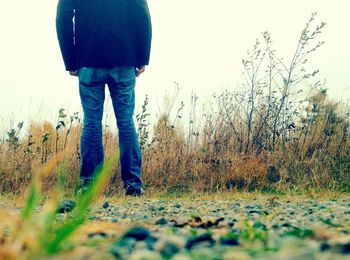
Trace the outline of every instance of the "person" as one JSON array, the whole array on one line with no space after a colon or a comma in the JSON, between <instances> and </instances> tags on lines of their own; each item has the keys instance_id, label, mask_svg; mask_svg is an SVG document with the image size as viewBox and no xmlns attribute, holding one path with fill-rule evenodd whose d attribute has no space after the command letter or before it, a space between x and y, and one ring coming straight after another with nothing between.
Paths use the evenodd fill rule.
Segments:
<instances>
[{"instance_id":1,"label":"person","mask_svg":"<svg viewBox=\"0 0 350 260\"><path fill-rule=\"evenodd\" d=\"M105 96L105 86L108 86L118 127L120 157L121 167L121 176L126 195L143 195L141 175L141 152L133 119L135 103L135 89L136 77L140 76L145 70L145 66L149 64L151 46L152 30L150 14L146 0L106 0L102 1L90 0L58 0L56 26L58 40L65 67L69 74L79 78L79 92L84 114L83 125L83 130L81 138L81 155L80 176L82 180L82 189L86 189L92 181L94 175L103 164L104 156L102 137L102 127L103 107Z\"/></svg>"}]
</instances>

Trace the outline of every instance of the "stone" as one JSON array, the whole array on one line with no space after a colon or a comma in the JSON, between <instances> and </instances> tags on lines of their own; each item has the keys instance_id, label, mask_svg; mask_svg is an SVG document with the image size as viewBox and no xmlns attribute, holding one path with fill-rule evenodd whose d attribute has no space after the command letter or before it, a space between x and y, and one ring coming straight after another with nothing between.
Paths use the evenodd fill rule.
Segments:
<instances>
[{"instance_id":1,"label":"stone","mask_svg":"<svg viewBox=\"0 0 350 260\"><path fill-rule=\"evenodd\" d=\"M282 224L281 227L284 227L289 228L293 226L289 223L287 222L286 222Z\"/></svg>"},{"instance_id":2,"label":"stone","mask_svg":"<svg viewBox=\"0 0 350 260\"><path fill-rule=\"evenodd\" d=\"M109 251L118 259L123 259L132 252L135 247L136 243L137 243L136 239L132 238L122 238L122 239L118 241L111 246Z\"/></svg>"},{"instance_id":3,"label":"stone","mask_svg":"<svg viewBox=\"0 0 350 260\"><path fill-rule=\"evenodd\" d=\"M329 240L329 243L333 251L338 252L336 253L346 254L350 255L350 235L348 235L346 236Z\"/></svg>"},{"instance_id":4,"label":"stone","mask_svg":"<svg viewBox=\"0 0 350 260\"><path fill-rule=\"evenodd\" d=\"M173 223L173 226L176 227L182 228L183 227L189 224L189 223L188 219L182 216L179 217L175 219L170 220L171 223Z\"/></svg>"},{"instance_id":5,"label":"stone","mask_svg":"<svg viewBox=\"0 0 350 260\"><path fill-rule=\"evenodd\" d=\"M173 206L176 208L181 208L181 204L178 204L178 203Z\"/></svg>"},{"instance_id":6,"label":"stone","mask_svg":"<svg viewBox=\"0 0 350 260\"><path fill-rule=\"evenodd\" d=\"M149 210L152 212L157 212L164 211L166 208L163 206L159 206L161 207L153 206L153 205L149 207Z\"/></svg>"},{"instance_id":7,"label":"stone","mask_svg":"<svg viewBox=\"0 0 350 260\"><path fill-rule=\"evenodd\" d=\"M226 236L223 237L220 237L220 243L221 245L232 246L236 246L240 245L239 241L237 241L239 240L232 237Z\"/></svg>"},{"instance_id":8,"label":"stone","mask_svg":"<svg viewBox=\"0 0 350 260\"><path fill-rule=\"evenodd\" d=\"M328 244L330 243L324 242L323 241L320 245L320 251L323 252L328 250L332 247Z\"/></svg>"},{"instance_id":9,"label":"stone","mask_svg":"<svg viewBox=\"0 0 350 260\"><path fill-rule=\"evenodd\" d=\"M180 247L175 243L169 240L159 240L155 246L155 249L160 252L163 257L166 258L170 258L172 257L180 251Z\"/></svg>"},{"instance_id":10,"label":"stone","mask_svg":"<svg viewBox=\"0 0 350 260\"><path fill-rule=\"evenodd\" d=\"M100 231L98 232L89 233L88 236L89 239L96 238L96 237L99 238L107 238L108 236L108 234L106 232Z\"/></svg>"},{"instance_id":11,"label":"stone","mask_svg":"<svg viewBox=\"0 0 350 260\"><path fill-rule=\"evenodd\" d=\"M238 228L233 228L230 232L231 235L238 236L240 234L241 230Z\"/></svg>"},{"instance_id":12,"label":"stone","mask_svg":"<svg viewBox=\"0 0 350 260\"><path fill-rule=\"evenodd\" d=\"M193 237L192 237L187 240L186 245L185 244L186 249L191 249L195 246L199 245L200 244L205 244L206 247L210 247L214 245L215 243L215 241L210 234L206 233L201 235Z\"/></svg>"},{"instance_id":13,"label":"stone","mask_svg":"<svg viewBox=\"0 0 350 260\"><path fill-rule=\"evenodd\" d=\"M263 223L258 221L253 224L253 228L261 229L265 231L267 231L267 226Z\"/></svg>"},{"instance_id":14,"label":"stone","mask_svg":"<svg viewBox=\"0 0 350 260\"><path fill-rule=\"evenodd\" d=\"M326 209L328 208L324 205L321 205L317 208L320 210Z\"/></svg>"},{"instance_id":15,"label":"stone","mask_svg":"<svg viewBox=\"0 0 350 260\"><path fill-rule=\"evenodd\" d=\"M75 207L76 206L76 202L74 200L70 199L65 199L58 207L56 211L58 213L68 213L72 211Z\"/></svg>"},{"instance_id":16,"label":"stone","mask_svg":"<svg viewBox=\"0 0 350 260\"><path fill-rule=\"evenodd\" d=\"M138 241L142 241L147 239L147 238L151 237L151 234L149 230L143 227L135 227L133 228L132 228L125 233L122 238L132 238Z\"/></svg>"},{"instance_id":17,"label":"stone","mask_svg":"<svg viewBox=\"0 0 350 260\"><path fill-rule=\"evenodd\" d=\"M110 207L108 206L110 206L108 202L104 202L102 206L102 208L106 209Z\"/></svg>"},{"instance_id":18,"label":"stone","mask_svg":"<svg viewBox=\"0 0 350 260\"><path fill-rule=\"evenodd\" d=\"M262 213L260 209L254 208L255 209L251 209L247 211L247 214L250 215L256 214L260 215ZM266 215L268 215L267 213Z\"/></svg>"},{"instance_id":19,"label":"stone","mask_svg":"<svg viewBox=\"0 0 350 260\"><path fill-rule=\"evenodd\" d=\"M168 223L167 219L163 218L159 219L155 222L155 225L164 225L168 224Z\"/></svg>"}]
</instances>

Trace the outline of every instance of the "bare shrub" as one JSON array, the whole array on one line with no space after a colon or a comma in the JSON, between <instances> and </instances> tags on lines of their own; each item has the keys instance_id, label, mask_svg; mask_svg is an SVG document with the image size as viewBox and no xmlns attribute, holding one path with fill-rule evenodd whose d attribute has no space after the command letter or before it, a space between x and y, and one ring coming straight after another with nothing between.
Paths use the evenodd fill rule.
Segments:
<instances>
[{"instance_id":1,"label":"bare shrub","mask_svg":"<svg viewBox=\"0 0 350 260\"><path fill-rule=\"evenodd\" d=\"M317 39L326 24L313 25L316 14L312 15L300 35L297 45L289 62L279 57L268 32L264 32L261 39L257 39L252 49L242 61L244 70L244 81L239 91L226 90L214 94L210 104L204 112L199 109L199 97L192 92L188 107L182 101L177 108L180 85L175 82L174 92L166 96L163 107L152 130L149 120L150 116L148 109L149 100L147 96L140 111L136 115L137 130L143 157L143 179L146 189L151 191L176 192L214 192L226 190L236 190L285 191L289 189L328 189L350 192L350 159L349 106L328 100L326 87L318 81L310 84L309 93L303 88L305 81L312 82L319 70L307 71L306 66L310 55L324 44ZM23 126L23 122L9 130L5 139L0 142L0 192L13 192L18 193L31 181L33 169L44 166L43 188L44 192L59 184L66 188L67 193L71 193L79 187L80 141L82 126L78 113L68 116L62 108L59 113L56 125L49 122L31 124L23 138L19 133ZM105 155L113 154L118 145L117 133L109 125L107 118L103 128ZM106 188L106 194L112 194L122 189L120 178L120 166L117 160L113 168L114 174Z\"/></svg>"}]
</instances>

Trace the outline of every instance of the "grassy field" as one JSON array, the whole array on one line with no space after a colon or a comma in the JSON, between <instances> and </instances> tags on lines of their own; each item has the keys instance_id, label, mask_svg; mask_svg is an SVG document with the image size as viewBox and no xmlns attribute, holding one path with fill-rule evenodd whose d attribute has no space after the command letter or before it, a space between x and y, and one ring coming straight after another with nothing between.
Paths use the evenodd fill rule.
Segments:
<instances>
[{"instance_id":1,"label":"grassy field","mask_svg":"<svg viewBox=\"0 0 350 260\"><path fill-rule=\"evenodd\" d=\"M306 67L308 59L324 43L317 40L326 23L315 24L314 13L302 31L290 62L278 56L269 33L265 31L242 61L245 79L239 91L224 90L213 95L205 107L199 107L199 97L193 93L188 104L178 100L180 87L176 84L174 92L165 98L164 106L153 124L150 123L149 101L146 97L140 111L136 113L135 122L142 152L142 176L147 196L140 198L124 198L120 175L117 132L103 121L103 138L106 163L104 169L99 173L94 186L84 195L77 195L81 185L79 177L80 153L80 138L83 127L80 113L67 114L65 109L59 109L55 122L12 122L0 139L0 259L108 259L112 258L131 259L247 259L251 258L268 259L342 259L349 255L350 183L350 111L348 104L333 101L327 94L327 86L316 80L317 69L311 70Z\"/></svg>"},{"instance_id":2,"label":"grassy field","mask_svg":"<svg viewBox=\"0 0 350 260\"><path fill-rule=\"evenodd\" d=\"M253 47L243 59L244 79L238 91L224 90L214 94L204 107L199 107L199 97L193 93L188 104L179 99L179 87L176 82L174 92L165 98L162 110L151 125L149 107L150 100L146 97L140 111L137 111L135 121L141 147L143 160L142 171L145 189L151 192L196 192L200 193L237 190L242 191L283 192L287 190L328 190L336 192L350 192L350 109L346 103L335 102L327 95L327 86L316 79L318 72L317 68L311 69L307 67L307 62L324 43L318 40L326 24L322 22L316 25L316 14L313 14L301 32L290 61L278 56L270 34L266 31L256 41ZM82 117L78 112L69 114L63 108L58 111L56 122L12 122L0 139L0 193L22 193L32 181L35 175L40 172L42 192L47 192L58 185L63 186L67 195L72 195L79 187L80 138L83 127ZM117 133L109 126L110 122L103 121L103 139L106 158L115 152L118 146ZM119 161L115 159L105 191L110 195L121 189Z\"/></svg>"}]
</instances>

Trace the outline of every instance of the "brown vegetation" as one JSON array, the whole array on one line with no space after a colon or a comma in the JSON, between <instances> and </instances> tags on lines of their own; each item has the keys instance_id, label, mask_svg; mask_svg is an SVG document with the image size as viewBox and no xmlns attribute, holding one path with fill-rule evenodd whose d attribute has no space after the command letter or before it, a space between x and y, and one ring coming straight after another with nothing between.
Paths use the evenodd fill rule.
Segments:
<instances>
[{"instance_id":1,"label":"brown vegetation","mask_svg":"<svg viewBox=\"0 0 350 260\"><path fill-rule=\"evenodd\" d=\"M174 126L166 112L159 118L152 133L148 133L149 124L140 125L149 136L144 141L143 150L143 178L146 189L169 192L208 192L230 190L244 190L283 191L287 189L302 189L309 188L342 191L350 191L350 154L349 115L341 112L338 105L326 100L326 93L321 91L308 98L308 105L301 108L299 115L294 118L296 124L292 127L285 129L286 133L280 132L273 145L272 136L266 128L258 141L248 144L247 129L239 120L232 125L223 113L219 112L203 116L204 123L196 128L190 135L186 134L185 127L178 123ZM21 126L8 132L7 139L0 144L0 185L2 193L20 193L30 183L37 168L42 166L42 178L43 190L47 191L58 184L70 194L78 188L79 180L79 163L80 159L79 142L82 125L78 120L70 129L67 137L67 129L63 127L58 129L51 123L33 124L22 138L18 137ZM105 129L105 150L107 155L117 148L117 134ZM119 162L115 161L115 173L106 190L110 194L118 191L121 187L119 175ZM253 125L254 132L260 123L258 119Z\"/></svg>"},{"instance_id":2,"label":"brown vegetation","mask_svg":"<svg viewBox=\"0 0 350 260\"><path fill-rule=\"evenodd\" d=\"M240 91L224 91L213 96L211 104L206 112L198 113L197 106L198 97L193 93L189 107L189 120L183 118L184 102L174 111L178 92L166 99L163 113L159 117L151 132L147 108L149 101L147 97L141 111L136 117L138 132L143 155L143 178L146 189L169 192L209 192L235 189L240 190L283 191L290 189L325 189L350 192L350 154L349 107L328 100L327 91L318 81L310 87L310 93L306 94L303 86L317 74L318 70L309 73L305 68L309 55L318 49L324 42L313 42L326 24L322 23L311 30L315 14L314 13L301 34L292 60L288 64L278 57L272 45L269 33L263 33L262 44L259 39L243 61L245 81ZM0 142L0 193L21 193L31 180L36 167L49 164L47 172L43 177L43 189L48 190L58 183L69 193L75 192L79 183L79 166L80 154L79 141L82 128L82 124L77 112L68 118L63 109L59 113L56 126L52 122L32 123L25 135L20 135L23 123L9 131L5 139ZM117 134L105 126L104 131L104 139L106 156L117 148ZM120 190L119 164L116 160L114 169L115 173L105 191L110 194Z\"/></svg>"}]
</instances>

